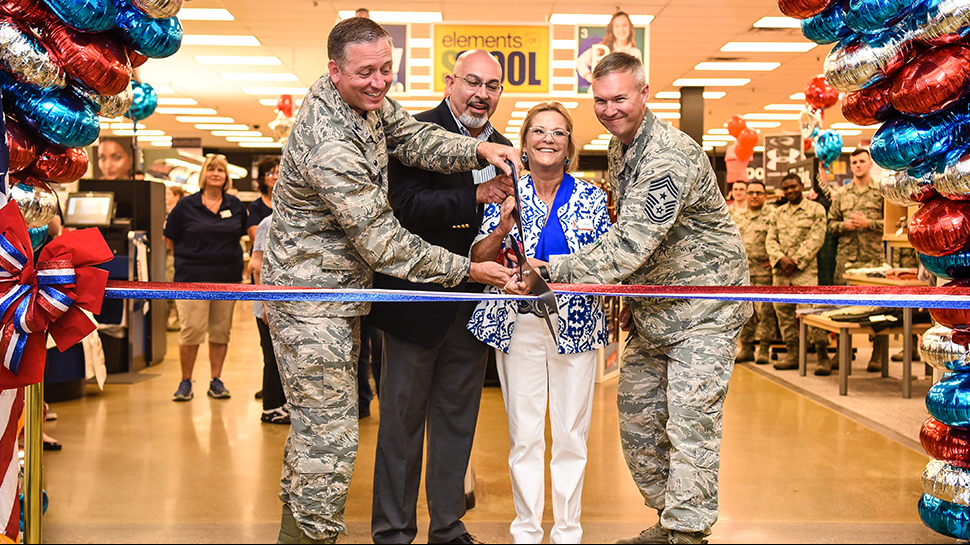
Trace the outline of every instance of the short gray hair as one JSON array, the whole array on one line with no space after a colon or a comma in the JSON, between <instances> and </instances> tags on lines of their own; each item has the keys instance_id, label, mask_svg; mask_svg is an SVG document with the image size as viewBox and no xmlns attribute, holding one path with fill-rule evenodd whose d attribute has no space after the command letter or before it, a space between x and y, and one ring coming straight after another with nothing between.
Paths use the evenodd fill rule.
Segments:
<instances>
[{"instance_id":1,"label":"short gray hair","mask_svg":"<svg viewBox=\"0 0 970 545\"><path fill-rule=\"evenodd\" d=\"M592 79L595 80L619 72L627 72L631 74L638 89L643 87L647 84L643 64L637 57L623 52L612 52L602 58L596 65L592 73Z\"/></svg>"},{"instance_id":2,"label":"short gray hair","mask_svg":"<svg viewBox=\"0 0 970 545\"><path fill-rule=\"evenodd\" d=\"M347 48L351 45L362 43L373 43L383 39L387 41L388 45L393 47L392 38L386 30L371 19L359 17L351 17L336 24L330 32L327 45L329 59L335 61L339 66L343 66L347 60Z\"/></svg>"}]
</instances>

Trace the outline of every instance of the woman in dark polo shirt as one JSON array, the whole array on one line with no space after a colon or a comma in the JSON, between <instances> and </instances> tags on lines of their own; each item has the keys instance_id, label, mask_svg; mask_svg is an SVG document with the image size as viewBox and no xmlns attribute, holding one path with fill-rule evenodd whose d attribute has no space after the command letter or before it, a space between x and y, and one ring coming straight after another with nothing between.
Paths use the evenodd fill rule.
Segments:
<instances>
[{"instance_id":1,"label":"woman in dark polo shirt","mask_svg":"<svg viewBox=\"0 0 970 545\"><path fill-rule=\"evenodd\" d=\"M221 155L209 155L204 162L199 177L200 192L182 198L169 214L164 231L165 240L175 257L175 282L201 282L238 283L242 280L243 257L240 239L246 232L247 211L239 199L226 193L230 183L227 159ZM183 378L172 400L185 401L192 399L192 375L200 344L205 341L208 332L208 348L211 371L208 395L214 398L229 398L230 394L220 379L228 345L234 301L207 301L177 300L177 307L181 325L179 353Z\"/></svg>"}]
</instances>

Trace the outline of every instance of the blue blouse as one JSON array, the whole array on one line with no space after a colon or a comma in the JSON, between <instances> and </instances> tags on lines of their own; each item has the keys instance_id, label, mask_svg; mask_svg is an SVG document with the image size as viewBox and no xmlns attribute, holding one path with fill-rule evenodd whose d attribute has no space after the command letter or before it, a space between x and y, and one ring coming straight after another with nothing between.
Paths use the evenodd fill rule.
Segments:
<instances>
[{"instance_id":1,"label":"blue blouse","mask_svg":"<svg viewBox=\"0 0 970 545\"><path fill-rule=\"evenodd\" d=\"M606 233L610 226L606 205L607 199L604 191L582 180L577 180L566 174L553 204L555 217L565 239L568 253L572 253ZM557 295L559 354L586 352L606 345L608 341L604 300L598 296ZM477 306L467 328L480 340L506 353L509 349L519 306L516 301L483 301ZM547 206L537 195L531 176L523 176L517 182L522 201L521 221L526 240L523 246L527 256L536 257L539 243L552 221L546 222ZM488 204L485 208L483 221L476 242L493 232L500 222L501 204ZM486 292L501 293L497 288L489 287ZM512 236L519 241L518 230L513 229ZM571 192L562 190L571 186Z\"/></svg>"}]
</instances>

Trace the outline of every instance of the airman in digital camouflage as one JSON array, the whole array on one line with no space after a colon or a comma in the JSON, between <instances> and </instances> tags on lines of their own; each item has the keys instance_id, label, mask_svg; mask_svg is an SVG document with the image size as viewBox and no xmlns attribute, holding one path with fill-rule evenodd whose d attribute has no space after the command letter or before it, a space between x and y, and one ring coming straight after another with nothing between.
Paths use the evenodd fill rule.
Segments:
<instances>
[{"instance_id":1,"label":"airman in digital camouflage","mask_svg":"<svg viewBox=\"0 0 970 545\"><path fill-rule=\"evenodd\" d=\"M731 214L741 234L748 260L749 273L751 285L768 286L772 284L771 265L765 245L768 228L768 219L773 207L765 206L766 194L764 183L757 181L750 181L746 186L746 206L745 210ZM736 362L747 361L754 361L758 364L769 364L770 343L774 339L777 322L772 304L758 301L754 305L755 313L745 324L741 332L741 347L735 359ZM754 344L755 339L759 340L757 357L755 357Z\"/></svg>"},{"instance_id":2,"label":"airman in digital camouflage","mask_svg":"<svg viewBox=\"0 0 970 545\"><path fill-rule=\"evenodd\" d=\"M838 238L835 273L833 283L837 285L845 285L844 272L848 269L855 268L878 267L885 262L885 252L882 239L884 232L884 198L872 182L871 171L872 163L869 150L857 149L850 156L850 168L853 174L853 181L835 192L828 214L828 231ZM881 354L888 349L888 336L878 335L873 337L873 349L867 370L873 372L881 370Z\"/></svg>"},{"instance_id":3,"label":"airman in digital camouflage","mask_svg":"<svg viewBox=\"0 0 970 545\"><path fill-rule=\"evenodd\" d=\"M432 281L451 287L466 278L502 287L511 280L510 271L497 263L476 263L427 243L403 229L393 215L386 198L388 154L420 168L445 172L472 170L491 162L507 173L506 158L521 166L514 148L452 134L437 126L414 121L398 103L384 97L393 79L391 39L385 30L368 18L350 18L337 24L328 36L329 71L310 88L283 152L279 180L274 189L274 217L264 256L262 276L267 285L339 288L371 288L374 270L418 282ZM267 302L267 316L293 424L285 446L280 496L284 503L279 539L280 543L335 542L337 534L346 531L342 516L358 447L356 362L359 350L360 316L369 312L368 303Z\"/></svg>"},{"instance_id":4,"label":"airman in digital camouflage","mask_svg":"<svg viewBox=\"0 0 970 545\"><path fill-rule=\"evenodd\" d=\"M653 115L646 105L648 86L639 59L616 51L601 59L593 73L592 88L596 117L614 135L608 152L611 188L616 201L617 220L605 235L573 254L551 258L550 277L557 282L624 283L654 285L741 286L749 284L748 263L740 234L731 219L706 153L689 137ZM635 298L631 302L635 330L623 355L618 395L622 448L630 469L647 505L657 510L661 521L625 543L703 542L719 513L717 488L723 407L741 328L753 312L750 302Z\"/></svg>"},{"instance_id":5,"label":"airman in digital camouflage","mask_svg":"<svg viewBox=\"0 0 970 545\"><path fill-rule=\"evenodd\" d=\"M787 203L775 209L769 217L766 246L773 273L773 286L818 286L817 254L825 241L826 215L823 205L804 198L801 178L794 174L787 174L781 184ZM781 370L798 369L799 336L795 304L774 303L774 308L787 352L785 360L775 364L775 368ZM830 374L832 365L827 358L828 345L826 332L812 328L811 335L819 354L819 367L815 374Z\"/></svg>"}]
</instances>

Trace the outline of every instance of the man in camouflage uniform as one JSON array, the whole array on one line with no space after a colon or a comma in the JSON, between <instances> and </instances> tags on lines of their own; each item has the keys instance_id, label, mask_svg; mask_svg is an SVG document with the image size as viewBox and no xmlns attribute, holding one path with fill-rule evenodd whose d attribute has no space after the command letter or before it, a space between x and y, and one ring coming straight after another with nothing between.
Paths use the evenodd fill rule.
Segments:
<instances>
[{"instance_id":1,"label":"man in camouflage uniform","mask_svg":"<svg viewBox=\"0 0 970 545\"><path fill-rule=\"evenodd\" d=\"M765 246L768 228L768 218L773 208L765 206L766 194L764 183L757 181L752 181L747 184L746 194L747 198L747 209L732 216L739 229L747 256L751 285L768 286L772 285L772 269L768 254ZM755 313L745 324L741 332L741 348L734 360L737 362L754 360L758 364L769 364L770 344L775 335L777 323L773 306L768 302L758 302L754 304ZM754 341L757 337L759 344L757 358L754 353Z\"/></svg>"},{"instance_id":2,"label":"man in camouflage uniform","mask_svg":"<svg viewBox=\"0 0 970 545\"><path fill-rule=\"evenodd\" d=\"M728 210L732 218L736 218L737 214L742 213L747 210L747 182L741 180L737 180L730 184L730 189L729 189L732 200L728 206Z\"/></svg>"},{"instance_id":3,"label":"man in camouflage uniform","mask_svg":"<svg viewBox=\"0 0 970 545\"><path fill-rule=\"evenodd\" d=\"M616 51L601 59L593 73L592 88L596 117L614 135L608 154L612 193L616 198L617 219L606 235L575 253L551 258L550 277L557 282L623 283L654 285L748 286L748 269L742 240L729 214L706 153L690 137L654 116L647 106L648 87L640 60L628 54ZM647 505L657 510L661 521L626 543L702 542L718 517L717 483L723 407L741 327L753 313L750 302L634 298L630 300L635 328L623 355L618 396L622 446L627 463Z\"/></svg>"},{"instance_id":4,"label":"man in camouflage uniform","mask_svg":"<svg viewBox=\"0 0 970 545\"><path fill-rule=\"evenodd\" d=\"M869 150L857 149L850 156L850 168L853 174L853 181L835 192L828 214L828 231L838 239L834 285L844 285L848 283L843 277L846 269L882 266L885 260L885 252L882 239L884 231L884 198L872 182L870 171L872 164ZM873 337L873 350L867 369L871 372L881 371L881 355L888 347L888 336L878 335Z\"/></svg>"},{"instance_id":5,"label":"man in camouflage uniform","mask_svg":"<svg viewBox=\"0 0 970 545\"><path fill-rule=\"evenodd\" d=\"M773 286L818 286L817 254L824 242L826 229L826 214L823 206L813 201L804 198L802 183L798 175L790 174L784 177L781 184L787 203L775 209L769 217L766 248L773 272ZM798 369L799 336L795 304L773 303L778 322L787 351L786 358L774 366L778 370ZM813 341L824 342L824 349L819 351L819 366L823 366L823 357L827 358L827 345L825 331L812 329ZM830 373L832 364L825 363Z\"/></svg>"},{"instance_id":6,"label":"man in camouflage uniform","mask_svg":"<svg viewBox=\"0 0 970 545\"><path fill-rule=\"evenodd\" d=\"M470 276L475 281L503 286L511 279L509 270L494 262L486 266L429 244L404 230L393 216L386 197L388 153L407 164L438 171L464 171L485 166L479 157L506 170L505 159L518 163L515 149L450 133L437 126L414 121L398 103L384 97L393 79L390 35L370 18L350 18L335 25L328 39L329 71L311 87L299 112L282 156L279 181L274 189L274 217L265 252L262 276L266 284L334 288L371 288L374 270L416 281L432 281L451 287ZM276 302L267 304L267 316L293 423L285 447L280 496L284 504L279 540L283 543L318 541L335 542L337 534L345 531L343 513L358 446L356 361L358 357L360 316L368 313L368 303Z\"/></svg>"}]
</instances>

